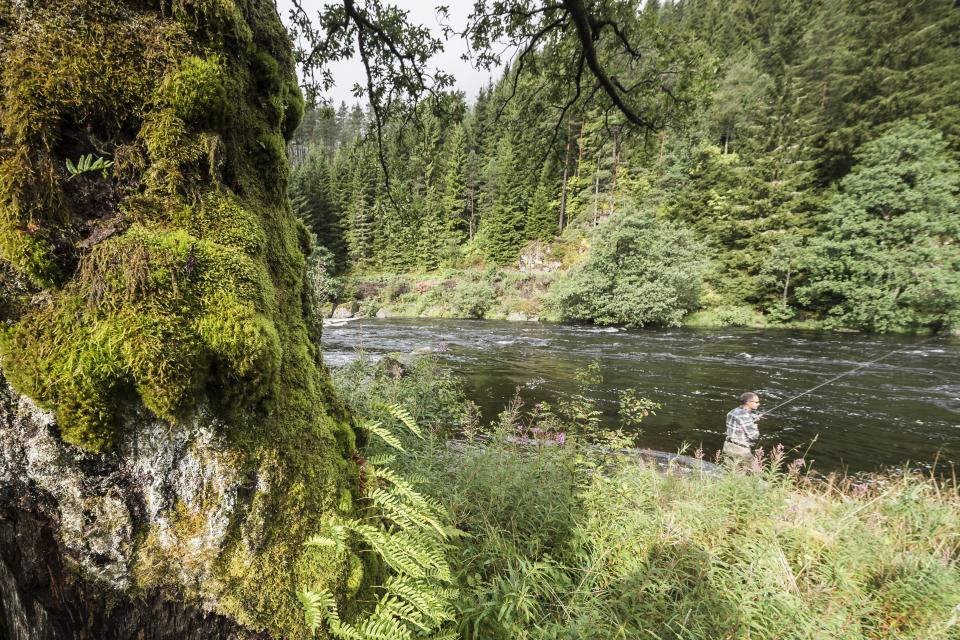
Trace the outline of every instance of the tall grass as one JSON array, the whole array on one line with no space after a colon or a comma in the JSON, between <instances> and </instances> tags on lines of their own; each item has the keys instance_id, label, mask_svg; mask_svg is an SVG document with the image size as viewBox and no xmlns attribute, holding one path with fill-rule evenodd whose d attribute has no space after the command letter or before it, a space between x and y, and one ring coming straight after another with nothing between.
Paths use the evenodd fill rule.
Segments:
<instances>
[{"instance_id":1,"label":"tall grass","mask_svg":"<svg viewBox=\"0 0 960 640\"><path fill-rule=\"evenodd\" d=\"M397 464L422 481L421 490L441 501L455 527L469 534L456 540L448 558L459 593L455 605L458 630L464 639L616 638L685 639L960 638L960 497L955 483L946 483L909 471L858 478L814 478L778 449L744 467L718 475L663 473L624 456L598 453L577 437L527 440L535 425L510 410L480 438L455 380L432 363L420 361L397 378L365 362L337 374L337 383L361 414L399 400L412 408L421 424L433 425L433 437L407 450ZM442 427L468 432L452 446Z\"/></svg>"}]
</instances>

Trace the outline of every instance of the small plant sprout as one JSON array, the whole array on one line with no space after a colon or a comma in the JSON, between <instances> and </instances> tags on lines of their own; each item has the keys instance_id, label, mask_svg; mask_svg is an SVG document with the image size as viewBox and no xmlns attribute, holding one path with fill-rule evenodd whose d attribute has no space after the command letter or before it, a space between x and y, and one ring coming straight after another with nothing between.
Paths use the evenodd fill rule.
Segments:
<instances>
[{"instance_id":1,"label":"small plant sprout","mask_svg":"<svg viewBox=\"0 0 960 640\"><path fill-rule=\"evenodd\" d=\"M71 179L80 175L93 172L100 171L103 178L107 178L108 169L113 166L114 162L110 160L91 154L81 155L76 164L70 159L66 159L66 167Z\"/></svg>"}]
</instances>

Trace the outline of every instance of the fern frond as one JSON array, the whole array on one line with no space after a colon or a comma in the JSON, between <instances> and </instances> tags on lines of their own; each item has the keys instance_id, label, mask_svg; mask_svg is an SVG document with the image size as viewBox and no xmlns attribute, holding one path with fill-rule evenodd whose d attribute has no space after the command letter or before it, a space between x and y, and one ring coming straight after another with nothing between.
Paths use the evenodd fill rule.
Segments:
<instances>
[{"instance_id":1,"label":"fern frond","mask_svg":"<svg viewBox=\"0 0 960 640\"><path fill-rule=\"evenodd\" d=\"M432 626L438 626L445 621L453 619L453 611L450 603L456 592L451 589L438 589L435 584L422 580L413 579L406 576L393 576L385 586L387 592L405 600L415 607L432 622Z\"/></svg>"},{"instance_id":2,"label":"fern frond","mask_svg":"<svg viewBox=\"0 0 960 640\"><path fill-rule=\"evenodd\" d=\"M301 589L296 594L303 608L305 622L312 631L316 630L324 619L328 620L332 628L340 625L340 619L336 609L335 599L326 589L316 591Z\"/></svg>"},{"instance_id":3,"label":"fern frond","mask_svg":"<svg viewBox=\"0 0 960 640\"><path fill-rule=\"evenodd\" d=\"M307 546L320 547L331 547L339 551L344 551L348 547L343 539L338 539L316 535L309 537L305 543Z\"/></svg>"},{"instance_id":4,"label":"fern frond","mask_svg":"<svg viewBox=\"0 0 960 640\"><path fill-rule=\"evenodd\" d=\"M367 460L371 465L378 467L391 464L395 461L396 457L390 454L380 454L369 457Z\"/></svg>"},{"instance_id":5,"label":"fern frond","mask_svg":"<svg viewBox=\"0 0 960 640\"><path fill-rule=\"evenodd\" d=\"M403 530L388 532L357 520L346 520L343 524L359 536L381 556L386 564L395 570L417 578L433 577L448 583L452 581L449 566L446 561L444 550L434 538L425 535L421 532L410 532Z\"/></svg>"},{"instance_id":6,"label":"fern frond","mask_svg":"<svg viewBox=\"0 0 960 640\"><path fill-rule=\"evenodd\" d=\"M383 595L378 603L377 610L379 615L386 616L404 621L423 631L429 631L430 627L428 625L429 621L425 615L418 608L408 601L390 593L387 593Z\"/></svg>"},{"instance_id":7,"label":"fern frond","mask_svg":"<svg viewBox=\"0 0 960 640\"><path fill-rule=\"evenodd\" d=\"M431 512L417 507L421 505L404 504L400 496L395 493L386 491L380 487L369 493L369 498L382 510L384 515L403 529L419 529L430 527L441 537L445 536L445 529Z\"/></svg>"},{"instance_id":8,"label":"fern frond","mask_svg":"<svg viewBox=\"0 0 960 640\"><path fill-rule=\"evenodd\" d=\"M435 520L446 519L446 510L438 500L425 496L415 490L409 482L387 467L375 467L373 473L377 479L384 480L393 485L394 490L405 497L409 502L425 512L429 512L430 516ZM441 530L441 537L445 537Z\"/></svg>"},{"instance_id":9,"label":"fern frond","mask_svg":"<svg viewBox=\"0 0 960 640\"><path fill-rule=\"evenodd\" d=\"M389 617L386 613L374 611L374 614L355 627L364 640L413 640L412 630L396 618Z\"/></svg>"},{"instance_id":10,"label":"fern frond","mask_svg":"<svg viewBox=\"0 0 960 640\"><path fill-rule=\"evenodd\" d=\"M389 406L389 410L391 414L395 418L401 422L412 432L422 440L423 436L416 422L407 409L406 409L398 403Z\"/></svg>"},{"instance_id":11,"label":"fern frond","mask_svg":"<svg viewBox=\"0 0 960 640\"><path fill-rule=\"evenodd\" d=\"M431 640L460 640L460 636L458 632L454 631L448 631L432 637Z\"/></svg>"},{"instance_id":12,"label":"fern frond","mask_svg":"<svg viewBox=\"0 0 960 640\"><path fill-rule=\"evenodd\" d=\"M365 424L365 428L370 432L376 435L384 441L388 445L400 451L405 451L405 450L399 440L394 434L377 422Z\"/></svg>"}]
</instances>

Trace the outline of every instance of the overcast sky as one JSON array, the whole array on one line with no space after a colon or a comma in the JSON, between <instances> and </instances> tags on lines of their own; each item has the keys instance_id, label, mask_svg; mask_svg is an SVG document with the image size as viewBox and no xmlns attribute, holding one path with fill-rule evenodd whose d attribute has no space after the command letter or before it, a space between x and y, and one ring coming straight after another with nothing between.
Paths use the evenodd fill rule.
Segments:
<instances>
[{"instance_id":1,"label":"overcast sky","mask_svg":"<svg viewBox=\"0 0 960 640\"><path fill-rule=\"evenodd\" d=\"M445 44L444 52L431 60L432 65L452 74L456 79L456 88L464 92L468 101L472 101L481 87L485 85L490 77L488 72L475 70L471 64L460 59L461 55L466 52L465 42L458 38L454 38ZM336 84L327 95L335 105L345 100L349 105L356 101L351 91L355 83L364 81L363 68L358 58L349 59L333 65L332 70ZM430 27L438 37L442 37L441 25L434 9L437 0L393 0L390 4L409 11L411 22ZM456 28L462 28L472 7L472 2L447 0L443 2L449 6L449 24ZM328 4L340 4L323 0L303 0L303 5L312 15L316 15L317 9ZM289 11L292 5L291 0L277 0L280 16L285 24L289 23Z\"/></svg>"}]
</instances>

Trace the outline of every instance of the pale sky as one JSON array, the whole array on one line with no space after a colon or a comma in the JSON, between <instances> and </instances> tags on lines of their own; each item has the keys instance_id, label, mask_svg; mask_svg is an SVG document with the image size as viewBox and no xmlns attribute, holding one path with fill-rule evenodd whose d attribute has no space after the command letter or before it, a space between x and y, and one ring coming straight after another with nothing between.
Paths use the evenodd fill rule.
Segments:
<instances>
[{"instance_id":1,"label":"pale sky","mask_svg":"<svg viewBox=\"0 0 960 640\"><path fill-rule=\"evenodd\" d=\"M482 86L486 85L490 77L490 72L474 69L471 63L461 60L460 56L467 51L465 42L457 37L446 43L444 52L431 60L432 65L442 69L456 78L456 89L465 92L468 102L472 102ZM472 2L441 0L388 0L388 4L409 11L411 22L431 27L437 37L442 37L441 24L434 8L439 3L449 6L449 24L455 28L462 28L472 7ZM358 81L363 85L364 75L362 63L355 57L350 60L342 61L332 66L332 71L336 84L326 96L336 105L345 100L348 105L358 101L352 94L353 85ZM292 6L291 0L276 0L280 16L286 25L289 21L289 11ZM303 5L313 16L320 7L334 3L323 0L303 0ZM360 101L366 105L366 96Z\"/></svg>"}]
</instances>

